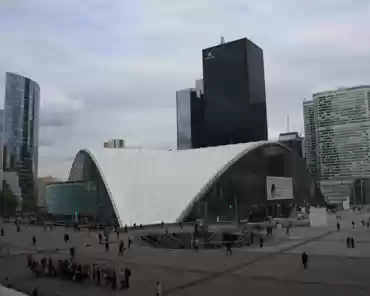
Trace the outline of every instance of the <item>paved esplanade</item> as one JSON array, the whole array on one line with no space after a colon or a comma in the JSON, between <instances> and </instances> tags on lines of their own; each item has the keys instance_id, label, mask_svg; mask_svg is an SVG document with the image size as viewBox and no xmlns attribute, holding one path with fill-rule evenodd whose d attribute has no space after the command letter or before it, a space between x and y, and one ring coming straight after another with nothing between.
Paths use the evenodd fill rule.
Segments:
<instances>
[{"instance_id":1,"label":"paved esplanade","mask_svg":"<svg viewBox=\"0 0 370 296\"><path fill-rule=\"evenodd\" d=\"M123 257L117 257L117 243L112 243L109 254L104 252L104 246L97 243L97 232L93 232L89 235L87 231L76 232L72 229L58 228L45 232L42 227L29 227L17 233L14 225L5 225L6 240L12 243L10 258L0 258L0 282L4 284L4 278L8 277L11 284L24 291L29 291L37 286L41 295L62 295L74 296L113 294L130 295L155 295L155 282L161 280L166 295L301 295L370 295L370 229L361 226L361 219L368 220L370 213L359 213L347 212L342 214L341 231L336 231L336 214L330 214L328 226L315 228L301 227L291 229L289 239L283 230L275 230L276 242L270 242L261 250L258 245L233 250L233 256L225 256L224 250L201 250L197 252L190 250L173 250L155 249L134 244L133 248L126 251ZM68 257L69 246L76 246L76 257L79 261L93 263L108 263L117 267L129 267L132 273L130 290L114 291L106 287L98 287L88 282L82 284L64 280L43 277L36 279L26 267L26 254L32 252L37 258L50 255L54 258ZM345 239L349 234L356 239L356 249L347 249ZM304 250L309 256L308 269L302 269L300 255ZM66 245L62 239L67 230L72 240ZM32 234L37 236L37 248L31 246ZM352 229L351 220L356 220L356 228ZM127 234L122 235L127 246ZM111 240L115 241L115 234L111 234Z\"/></svg>"}]
</instances>

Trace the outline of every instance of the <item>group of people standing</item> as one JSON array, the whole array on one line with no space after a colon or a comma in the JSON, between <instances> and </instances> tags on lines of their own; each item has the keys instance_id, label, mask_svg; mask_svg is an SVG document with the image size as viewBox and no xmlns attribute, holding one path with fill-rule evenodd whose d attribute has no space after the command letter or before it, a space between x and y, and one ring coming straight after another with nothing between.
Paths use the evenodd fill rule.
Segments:
<instances>
[{"instance_id":1,"label":"group of people standing","mask_svg":"<svg viewBox=\"0 0 370 296\"><path fill-rule=\"evenodd\" d=\"M37 276L59 277L63 279L74 280L72 281L79 282L89 280L97 285L104 285L110 287L114 290L118 288L125 289L129 289L130 285L131 269L121 267L118 273L115 268L109 265L89 264L80 264L73 260L58 260L57 264L50 256L48 259L44 257L39 261L33 259L32 255L27 255L27 267Z\"/></svg>"}]
</instances>

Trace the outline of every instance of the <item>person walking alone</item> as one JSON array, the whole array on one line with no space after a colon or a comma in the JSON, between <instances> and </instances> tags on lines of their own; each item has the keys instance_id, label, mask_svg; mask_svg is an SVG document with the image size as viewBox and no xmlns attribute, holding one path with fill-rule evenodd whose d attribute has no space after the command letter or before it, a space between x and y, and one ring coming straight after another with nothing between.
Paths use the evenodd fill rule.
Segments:
<instances>
[{"instance_id":1,"label":"person walking alone","mask_svg":"<svg viewBox=\"0 0 370 296\"><path fill-rule=\"evenodd\" d=\"M308 254L307 256L306 252L303 252L301 256L302 263L304 268L307 269L308 258Z\"/></svg>"},{"instance_id":2,"label":"person walking alone","mask_svg":"<svg viewBox=\"0 0 370 296\"><path fill-rule=\"evenodd\" d=\"M161 283L158 281L157 280L156 287L156 296L162 296L163 294L163 289Z\"/></svg>"},{"instance_id":3,"label":"person walking alone","mask_svg":"<svg viewBox=\"0 0 370 296\"><path fill-rule=\"evenodd\" d=\"M341 223L337 222L337 230L339 233L340 229L340 224Z\"/></svg>"},{"instance_id":4,"label":"person walking alone","mask_svg":"<svg viewBox=\"0 0 370 296\"><path fill-rule=\"evenodd\" d=\"M351 237L350 240L351 248L355 248L355 241L353 237Z\"/></svg>"},{"instance_id":5,"label":"person walking alone","mask_svg":"<svg viewBox=\"0 0 370 296\"><path fill-rule=\"evenodd\" d=\"M118 255L121 256L123 256L124 247L124 243L122 239L119 244L119 251Z\"/></svg>"}]
</instances>

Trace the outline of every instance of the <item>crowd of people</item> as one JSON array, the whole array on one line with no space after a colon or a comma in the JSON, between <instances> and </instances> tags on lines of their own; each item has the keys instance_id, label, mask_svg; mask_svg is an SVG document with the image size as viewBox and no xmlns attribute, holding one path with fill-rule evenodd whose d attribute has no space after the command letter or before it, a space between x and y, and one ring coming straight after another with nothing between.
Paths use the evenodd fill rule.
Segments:
<instances>
[{"instance_id":1,"label":"crowd of people","mask_svg":"<svg viewBox=\"0 0 370 296\"><path fill-rule=\"evenodd\" d=\"M29 254L27 257L27 267L38 277L42 276L53 277L79 282L90 281L90 282L100 286L106 286L114 289L128 289L130 285L131 269L122 267L118 270L114 267L110 265L96 264L85 264L79 263L73 260L54 260L50 257L43 257L40 261L36 260Z\"/></svg>"}]
</instances>

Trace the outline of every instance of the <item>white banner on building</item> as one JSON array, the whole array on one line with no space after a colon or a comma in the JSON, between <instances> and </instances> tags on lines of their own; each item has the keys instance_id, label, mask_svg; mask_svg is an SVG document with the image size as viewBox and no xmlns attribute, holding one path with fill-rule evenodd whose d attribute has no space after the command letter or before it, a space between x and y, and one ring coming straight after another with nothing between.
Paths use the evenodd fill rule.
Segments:
<instances>
[{"instance_id":1,"label":"white banner on building","mask_svg":"<svg viewBox=\"0 0 370 296\"><path fill-rule=\"evenodd\" d=\"M274 200L293 199L293 185L292 178L286 177L279 177L267 176L266 179L266 186L267 200Z\"/></svg>"}]
</instances>

